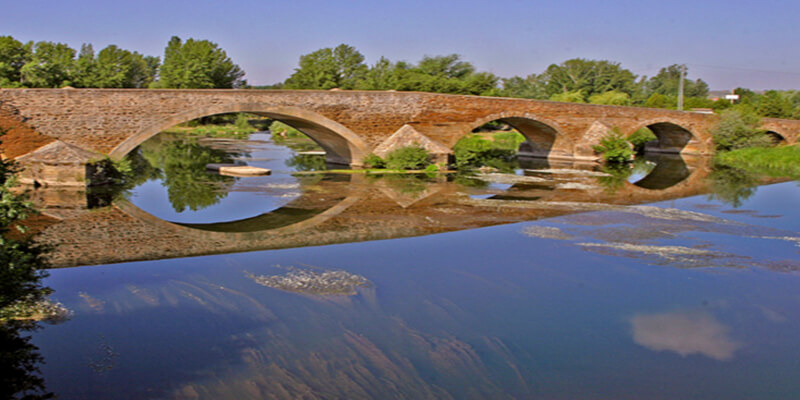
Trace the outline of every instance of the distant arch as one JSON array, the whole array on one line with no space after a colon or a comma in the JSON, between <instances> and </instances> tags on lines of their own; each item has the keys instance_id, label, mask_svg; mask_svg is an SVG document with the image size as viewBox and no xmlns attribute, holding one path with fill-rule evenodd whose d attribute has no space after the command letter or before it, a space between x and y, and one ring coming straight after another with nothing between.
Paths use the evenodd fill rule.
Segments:
<instances>
[{"instance_id":1,"label":"distant arch","mask_svg":"<svg viewBox=\"0 0 800 400\"><path fill-rule=\"evenodd\" d=\"M244 112L263 116L283 122L303 132L323 148L326 153L326 161L330 163L350 165L359 164L361 160L368 152L368 145L359 136L343 125L312 111L292 106L275 106L257 103L229 103L193 109L163 119L141 130L115 147L109 154L112 159L121 159L140 144L162 131L177 124L206 116L229 113Z\"/></svg>"},{"instance_id":2,"label":"distant arch","mask_svg":"<svg viewBox=\"0 0 800 400\"><path fill-rule=\"evenodd\" d=\"M772 144L772 145L777 146L787 144L788 142L785 136L773 130L768 130L764 133L770 140Z\"/></svg>"},{"instance_id":3,"label":"distant arch","mask_svg":"<svg viewBox=\"0 0 800 400\"><path fill-rule=\"evenodd\" d=\"M645 152L670 153L677 154L683 152L691 142L697 143L699 139L696 134L689 129L677 122L669 119L655 119L638 124L634 129L628 132L628 136L645 127L651 130L657 138L657 141L648 142L645 146Z\"/></svg>"},{"instance_id":4,"label":"distant arch","mask_svg":"<svg viewBox=\"0 0 800 400\"><path fill-rule=\"evenodd\" d=\"M498 121L508 124L517 130L525 137L526 141L521 144L517 154L521 156L544 158L573 158L573 142L564 133L557 122L531 114L525 113L502 112L486 116L470 123L469 131L464 136L489 122Z\"/></svg>"}]
</instances>

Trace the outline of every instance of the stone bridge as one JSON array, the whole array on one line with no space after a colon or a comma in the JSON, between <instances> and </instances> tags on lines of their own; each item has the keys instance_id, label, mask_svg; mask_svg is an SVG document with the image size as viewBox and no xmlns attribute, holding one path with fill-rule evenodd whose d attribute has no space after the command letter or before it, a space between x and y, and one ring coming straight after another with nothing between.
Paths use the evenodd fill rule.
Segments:
<instances>
[{"instance_id":1,"label":"stone bridge","mask_svg":"<svg viewBox=\"0 0 800 400\"><path fill-rule=\"evenodd\" d=\"M83 166L92 160L107 156L119 160L144 141L167 128L192 119L222 113L247 112L279 120L304 132L325 150L328 162L359 166L364 156L372 152L383 155L395 148L418 142L441 160L449 154L458 140L483 124L498 119L518 129L528 139L519 149L521 155L556 159L595 160L594 145L613 128L628 136L642 127L648 127L658 136L658 142L648 145L648 151L708 155L712 150L710 131L719 119L714 115L658 109L564 103L545 101L408 92L363 91L159 90L75 89L0 89L0 127L7 131L2 150L5 157L18 159L21 164L54 170L59 174L56 180L83 181L85 177ZM766 119L763 126L778 140L795 143L800 132L800 121ZM71 170L64 165L69 164L76 166Z\"/></svg>"}]
</instances>

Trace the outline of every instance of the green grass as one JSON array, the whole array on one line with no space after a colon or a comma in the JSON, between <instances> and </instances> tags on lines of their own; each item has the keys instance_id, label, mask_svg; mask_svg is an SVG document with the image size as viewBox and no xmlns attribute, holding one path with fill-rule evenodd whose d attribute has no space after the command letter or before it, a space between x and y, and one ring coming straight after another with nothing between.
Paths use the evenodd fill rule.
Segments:
<instances>
[{"instance_id":1,"label":"green grass","mask_svg":"<svg viewBox=\"0 0 800 400\"><path fill-rule=\"evenodd\" d=\"M209 125L200 125L195 127L178 125L163 131L169 133L178 133L198 136L246 139L249 135L249 134L257 131L256 129L250 126L246 127L238 126L234 124L229 124L221 125L211 124Z\"/></svg>"},{"instance_id":2,"label":"green grass","mask_svg":"<svg viewBox=\"0 0 800 400\"><path fill-rule=\"evenodd\" d=\"M787 177L800 180L800 146L795 145L793 146L787 146L763 148L764 147L747 148L718 153L715 157L715 161L723 165L746 170L762 174L773 177Z\"/></svg>"}]
</instances>

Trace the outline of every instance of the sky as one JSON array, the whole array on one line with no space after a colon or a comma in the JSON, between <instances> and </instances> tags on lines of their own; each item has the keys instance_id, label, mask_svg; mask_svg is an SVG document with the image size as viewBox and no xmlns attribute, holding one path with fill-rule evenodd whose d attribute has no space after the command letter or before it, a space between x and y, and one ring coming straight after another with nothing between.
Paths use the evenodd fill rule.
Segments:
<instances>
[{"instance_id":1,"label":"sky","mask_svg":"<svg viewBox=\"0 0 800 400\"><path fill-rule=\"evenodd\" d=\"M687 64L690 79L703 78L714 91L744 87L756 90L775 89L800 89L800 52L797 45L800 2L793 0L698 0L582 1L468 0L456 1L416 0L390 1L332 0L229 0L225 1L141 0L129 1L3 0L0 6L0 35L10 35L21 41L58 41L79 49L82 43L91 43L97 51L111 44L147 55L161 56L170 37L206 39L216 43L247 73L245 77L251 85L273 84L285 80L296 68L300 56L319 49L345 43L357 48L371 65L383 55L393 61L417 62L425 55L459 54L481 71L488 71L502 77L521 76L543 72L548 66L573 58L581 58L616 61L639 76L654 76L660 68L675 64Z\"/></svg>"}]
</instances>

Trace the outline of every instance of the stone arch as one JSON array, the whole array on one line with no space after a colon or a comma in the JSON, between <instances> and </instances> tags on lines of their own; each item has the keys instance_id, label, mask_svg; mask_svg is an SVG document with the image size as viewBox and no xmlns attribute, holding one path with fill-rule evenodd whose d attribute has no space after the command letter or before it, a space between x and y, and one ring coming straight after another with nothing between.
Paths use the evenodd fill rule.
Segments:
<instances>
[{"instance_id":1,"label":"stone arch","mask_svg":"<svg viewBox=\"0 0 800 400\"><path fill-rule=\"evenodd\" d=\"M766 130L765 135L771 140L772 144L776 146L783 145L788 143L786 136L780 133L773 130Z\"/></svg>"},{"instance_id":2,"label":"stone arch","mask_svg":"<svg viewBox=\"0 0 800 400\"><path fill-rule=\"evenodd\" d=\"M359 165L362 159L368 152L368 145L355 133L343 125L317 113L301 108L289 106L275 106L258 103L231 103L193 109L163 119L141 130L118 145L110 153L111 159L120 159L146 140L164 130L177 124L201 117L226 113L245 112L264 116L281 121L303 132L322 147L326 153L326 160L331 163L349 165Z\"/></svg>"},{"instance_id":3,"label":"stone arch","mask_svg":"<svg viewBox=\"0 0 800 400\"><path fill-rule=\"evenodd\" d=\"M563 132L559 124L554 121L531 114L525 113L503 112L486 116L470 123L469 132L491 121L501 121L513 127L527 139L520 146L517 153L521 156L544 158L573 158L573 142Z\"/></svg>"},{"instance_id":4,"label":"stone arch","mask_svg":"<svg viewBox=\"0 0 800 400\"><path fill-rule=\"evenodd\" d=\"M646 121L637 125L634 129L628 132L626 136L629 136L640 129L646 127L650 129L658 139L658 141L648 142L645 147L645 152L672 153L678 154L686 151L691 145L699 142L698 136L691 130L685 127L678 121L660 118Z\"/></svg>"}]
</instances>

